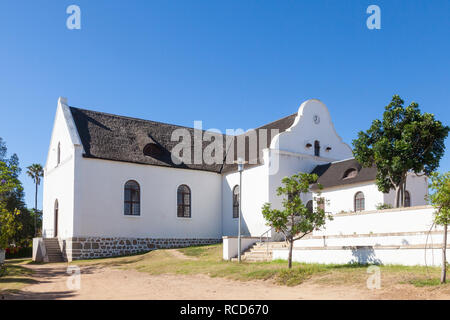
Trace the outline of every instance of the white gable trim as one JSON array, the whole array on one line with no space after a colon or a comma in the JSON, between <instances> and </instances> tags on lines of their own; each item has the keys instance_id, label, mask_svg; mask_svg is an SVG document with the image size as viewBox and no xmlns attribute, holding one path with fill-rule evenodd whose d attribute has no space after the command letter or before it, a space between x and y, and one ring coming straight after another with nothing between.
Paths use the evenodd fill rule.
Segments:
<instances>
[{"instance_id":1,"label":"white gable trim","mask_svg":"<svg viewBox=\"0 0 450 320\"><path fill-rule=\"evenodd\" d=\"M51 135L50 144L48 150L47 157L44 169L46 172L48 169L48 163L50 156L51 151L52 153L52 142L54 139L55 133L56 121L58 121L58 117L61 113L65 121L66 127L68 131L71 143L74 147L81 147L84 153L84 150L77 130L70 110L67 104L67 98L59 97L58 100L57 107L53 124L52 134Z\"/></svg>"}]
</instances>

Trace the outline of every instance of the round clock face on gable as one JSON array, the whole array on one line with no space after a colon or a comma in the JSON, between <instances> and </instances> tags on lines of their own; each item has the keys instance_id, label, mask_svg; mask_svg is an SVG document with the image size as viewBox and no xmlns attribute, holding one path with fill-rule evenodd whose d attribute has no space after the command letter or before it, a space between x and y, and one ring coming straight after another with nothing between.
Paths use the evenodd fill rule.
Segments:
<instances>
[{"instance_id":1,"label":"round clock face on gable","mask_svg":"<svg viewBox=\"0 0 450 320\"><path fill-rule=\"evenodd\" d=\"M313 120L315 124L319 124L320 122L320 117L318 115L314 115L313 118Z\"/></svg>"}]
</instances>

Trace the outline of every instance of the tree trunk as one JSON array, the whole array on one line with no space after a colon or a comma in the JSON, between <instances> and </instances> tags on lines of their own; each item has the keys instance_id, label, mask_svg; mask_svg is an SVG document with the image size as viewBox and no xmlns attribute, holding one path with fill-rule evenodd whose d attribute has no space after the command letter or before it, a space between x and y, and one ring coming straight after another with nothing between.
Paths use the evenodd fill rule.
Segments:
<instances>
[{"instance_id":1,"label":"tree trunk","mask_svg":"<svg viewBox=\"0 0 450 320\"><path fill-rule=\"evenodd\" d=\"M292 267L292 259L293 243L293 239L290 239L289 242L289 247L288 264L288 268L291 269Z\"/></svg>"},{"instance_id":2,"label":"tree trunk","mask_svg":"<svg viewBox=\"0 0 450 320\"><path fill-rule=\"evenodd\" d=\"M401 179L400 183L396 186L395 187L396 192L395 195L395 208L404 207L405 202L406 190L406 173L402 179Z\"/></svg>"},{"instance_id":3,"label":"tree trunk","mask_svg":"<svg viewBox=\"0 0 450 320\"><path fill-rule=\"evenodd\" d=\"M402 183L402 199L401 203L402 207L405 207L406 190L406 177L405 177Z\"/></svg>"},{"instance_id":4,"label":"tree trunk","mask_svg":"<svg viewBox=\"0 0 450 320\"><path fill-rule=\"evenodd\" d=\"M404 206L404 201L403 203L404 196L403 181L401 182L400 193L400 201L399 206L402 207Z\"/></svg>"},{"instance_id":5,"label":"tree trunk","mask_svg":"<svg viewBox=\"0 0 450 320\"><path fill-rule=\"evenodd\" d=\"M36 181L35 198L35 204L34 221L34 234L36 237L37 233L37 203L38 189L38 185Z\"/></svg>"},{"instance_id":6,"label":"tree trunk","mask_svg":"<svg viewBox=\"0 0 450 320\"><path fill-rule=\"evenodd\" d=\"M441 284L444 283L446 283L446 258L447 240L447 236L448 224L444 225L444 235L442 253L442 261L441 280Z\"/></svg>"},{"instance_id":7,"label":"tree trunk","mask_svg":"<svg viewBox=\"0 0 450 320\"><path fill-rule=\"evenodd\" d=\"M395 200L395 207L398 208L400 203L400 187L396 187Z\"/></svg>"}]
</instances>

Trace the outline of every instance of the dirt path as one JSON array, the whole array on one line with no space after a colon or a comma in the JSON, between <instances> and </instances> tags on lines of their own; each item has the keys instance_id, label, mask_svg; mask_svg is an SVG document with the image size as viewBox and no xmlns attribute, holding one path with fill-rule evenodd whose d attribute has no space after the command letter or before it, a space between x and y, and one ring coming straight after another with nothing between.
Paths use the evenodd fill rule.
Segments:
<instances>
[{"instance_id":1,"label":"dirt path","mask_svg":"<svg viewBox=\"0 0 450 320\"><path fill-rule=\"evenodd\" d=\"M217 299L253 299L257 300L274 299L409 299L437 298L449 299L449 296L423 296L417 288L406 286L393 287L386 289L372 291L365 288L346 286L326 286L316 284L310 281L295 287L278 286L267 281L250 281L246 282L234 281L221 278L213 278L203 275L152 275L132 270L122 270L105 267L93 266L81 266L81 290L70 290L67 285L69 276L66 272L67 264L47 264L45 265L30 265L26 267L34 270L33 279L39 282L26 287L21 291L5 297L7 299L190 299L194 300Z\"/></svg>"}]
</instances>

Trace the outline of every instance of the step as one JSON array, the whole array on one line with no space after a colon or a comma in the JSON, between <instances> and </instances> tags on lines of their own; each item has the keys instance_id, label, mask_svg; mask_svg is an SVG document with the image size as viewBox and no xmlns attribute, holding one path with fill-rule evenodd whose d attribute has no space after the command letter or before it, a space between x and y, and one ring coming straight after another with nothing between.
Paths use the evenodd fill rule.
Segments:
<instances>
[{"instance_id":1,"label":"step","mask_svg":"<svg viewBox=\"0 0 450 320\"><path fill-rule=\"evenodd\" d=\"M59 249L60 248L59 245L46 245L46 248L52 248Z\"/></svg>"},{"instance_id":2,"label":"step","mask_svg":"<svg viewBox=\"0 0 450 320\"><path fill-rule=\"evenodd\" d=\"M245 252L244 255L246 257L250 256L261 257L268 257L272 256L272 253L270 252Z\"/></svg>"},{"instance_id":3,"label":"step","mask_svg":"<svg viewBox=\"0 0 450 320\"><path fill-rule=\"evenodd\" d=\"M52 262L64 262L64 259L61 257L57 258L49 258L49 260L47 261Z\"/></svg>"},{"instance_id":4,"label":"step","mask_svg":"<svg viewBox=\"0 0 450 320\"><path fill-rule=\"evenodd\" d=\"M242 258L241 261L246 262L265 262L272 261L272 259L255 258ZM238 259L236 258L232 258L231 261L234 262L238 262Z\"/></svg>"},{"instance_id":5,"label":"step","mask_svg":"<svg viewBox=\"0 0 450 320\"><path fill-rule=\"evenodd\" d=\"M46 249L47 253L61 254L61 250L57 249Z\"/></svg>"},{"instance_id":6,"label":"step","mask_svg":"<svg viewBox=\"0 0 450 320\"><path fill-rule=\"evenodd\" d=\"M46 238L48 239L44 239L44 244L46 248L47 256L49 262L64 262L64 259L61 250L59 242L57 238Z\"/></svg>"}]
</instances>

